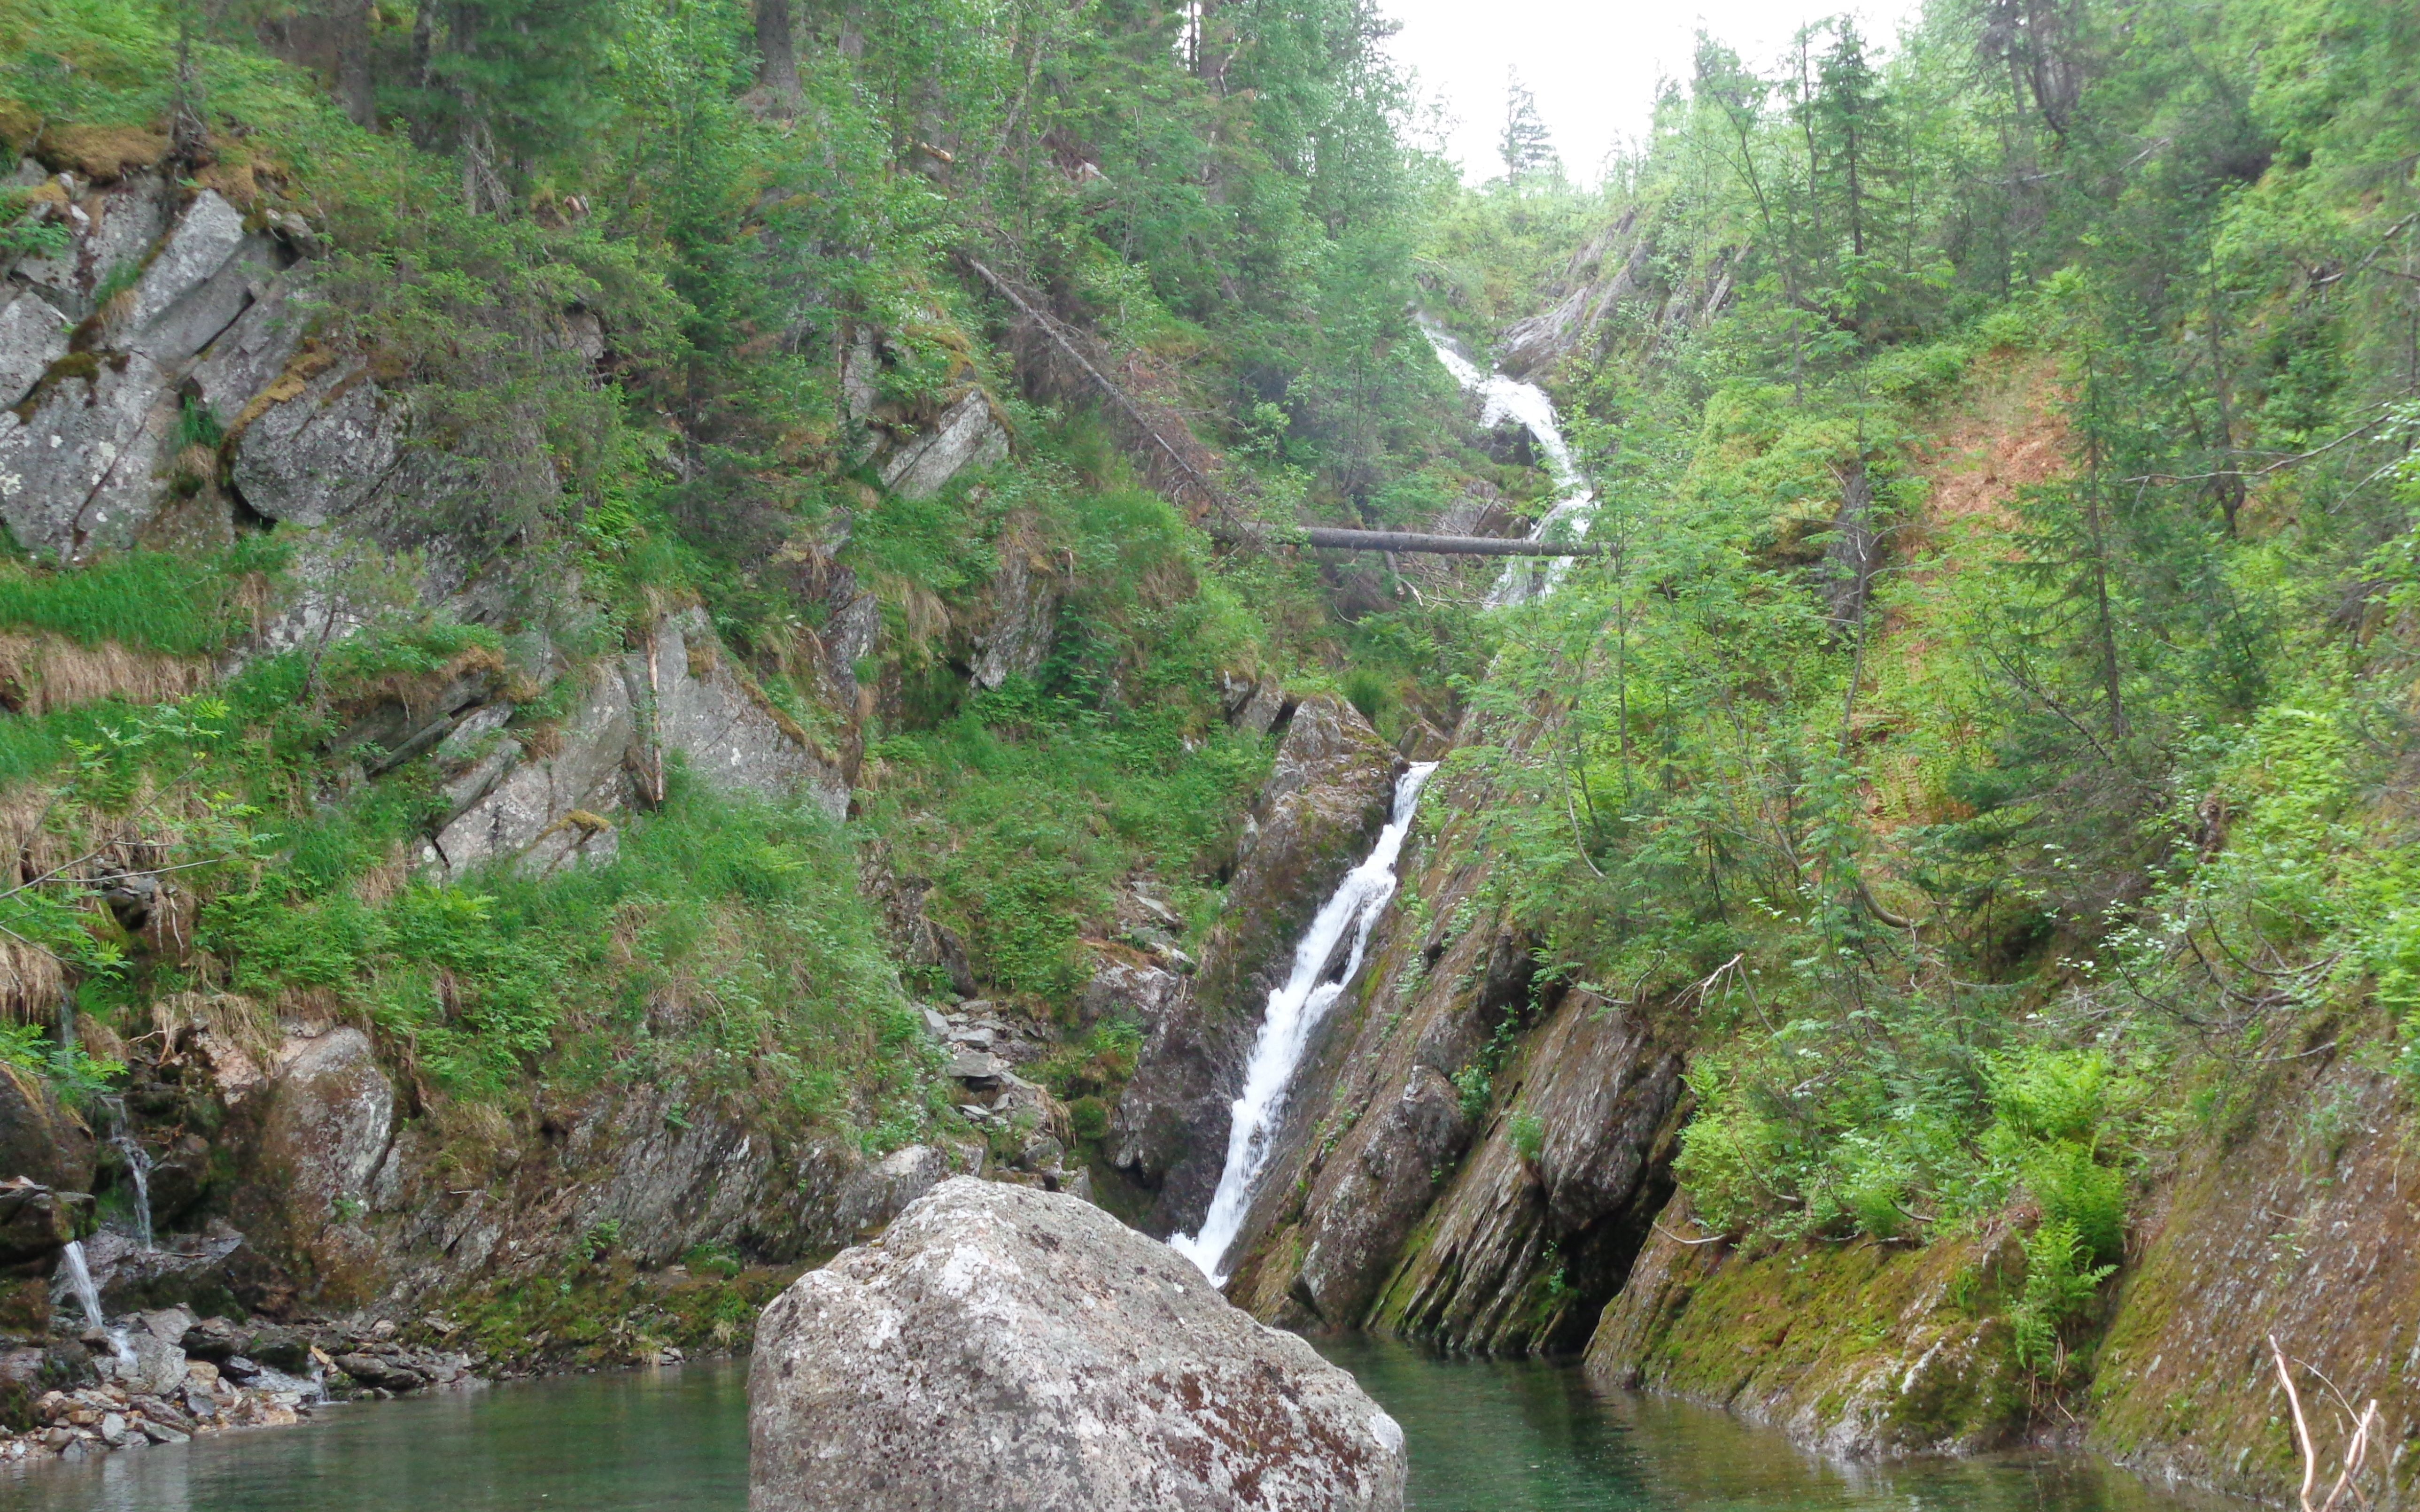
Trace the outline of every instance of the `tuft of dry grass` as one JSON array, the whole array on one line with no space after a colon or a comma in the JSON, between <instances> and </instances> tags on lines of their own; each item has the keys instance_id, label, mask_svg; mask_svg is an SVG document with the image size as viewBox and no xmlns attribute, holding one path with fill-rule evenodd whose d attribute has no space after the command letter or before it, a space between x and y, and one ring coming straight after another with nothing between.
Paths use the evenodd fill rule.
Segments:
<instances>
[{"instance_id":1,"label":"tuft of dry grass","mask_svg":"<svg viewBox=\"0 0 2420 1512\"><path fill-rule=\"evenodd\" d=\"M166 131L144 128L83 125L51 125L42 130L34 147L34 157L54 171L72 171L100 184L113 183L131 173L157 166L167 157L171 142Z\"/></svg>"},{"instance_id":2,"label":"tuft of dry grass","mask_svg":"<svg viewBox=\"0 0 2420 1512\"><path fill-rule=\"evenodd\" d=\"M37 716L115 698L140 704L166 702L191 696L211 685L212 668L206 658L130 650L112 640L91 647L48 633L0 632L0 705L23 715Z\"/></svg>"}]
</instances>

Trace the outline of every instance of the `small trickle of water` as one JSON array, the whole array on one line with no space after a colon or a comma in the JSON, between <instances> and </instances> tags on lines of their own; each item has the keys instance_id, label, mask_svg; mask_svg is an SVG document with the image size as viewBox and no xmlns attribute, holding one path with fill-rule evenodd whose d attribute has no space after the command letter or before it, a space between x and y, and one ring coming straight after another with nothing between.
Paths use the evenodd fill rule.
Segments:
<instances>
[{"instance_id":1,"label":"small trickle of water","mask_svg":"<svg viewBox=\"0 0 2420 1512\"><path fill-rule=\"evenodd\" d=\"M154 1234L148 1194L148 1179L152 1169L152 1161L148 1154L122 1125L112 1134L110 1142L126 1160L133 1189L133 1211L136 1241L140 1250L147 1252L155 1248Z\"/></svg>"},{"instance_id":2,"label":"small trickle of water","mask_svg":"<svg viewBox=\"0 0 2420 1512\"><path fill-rule=\"evenodd\" d=\"M1195 1263L1216 1284L1224 1284L1218 1269L1249 1211L1253 1188L1269 1157L1294 1078L1313 1030L1356 977L1370 933L1398 887L1394 871L1413 818L1419 791L1437 764L1413 764L1397 782L1390 819L1368 857L1345 876L1297 945L1288 980L1270 995L1264 1019L1247 1063L1243 1091L1233 1103L1226 1159L1213 1201L1197 1234L1173 1236L1169 1244ZM1341 972L1330 973L1341 946L1346 952Z\"/></svg>"},{"instance_id":3,"label":"small trickle of water","mask_svg":"<svg viewBox=\"0 0 2420 1512\"><path fill-rule=\"evenodd\" d=\"M1543 390L1498 372L1482 372L1441 329L1423 321L1422 328L1439 360L1463 388L1482 397L1481 428L1492 428L1510 418L1524 426L1544 456L1561 497L1528 535L1531 541L1584 539L1598 502L1560 431L1555 405ZM1539 597L1551 591L1568 569L1570 559L1515 559L1503 569L1486 600L1488 608L1509 607Z\"/></svg>"}]
</instances>

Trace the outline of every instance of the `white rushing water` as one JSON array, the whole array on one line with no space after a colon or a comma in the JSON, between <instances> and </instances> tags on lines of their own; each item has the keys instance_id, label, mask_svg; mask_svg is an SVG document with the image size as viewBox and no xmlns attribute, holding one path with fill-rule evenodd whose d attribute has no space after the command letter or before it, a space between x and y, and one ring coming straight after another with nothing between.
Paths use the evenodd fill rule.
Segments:
<instances>
[{"instance_id":1,"label":"white rushing water","mask_svg":"<svg viewBox=\"0 0 2420 1512\"><path fill-rule=\"evenodd\" d=\"M103 1333L109 1339L117 1361L122 1365L134 1364L134 1356L125 1330L108 1328L98 1290L89 1269L81 1241L71 1241L63 1247L62 1256L69 1288L78 1301L88 1327Z\"/></svg>"},{"instance_id":2,"label":"white rushing water","mask_svg":"<svg viewBox=\"0 0 2420 1512\"><path fill-rule=\"evenodd\" d=\"M1481 397L1481 428L1492 429L1509 418L1523 425L1544 458L1559 491L1559 501L1528 533L1530 541L1584 539L1595 511L1596 499L1560 430L1554 402L1542 389L1497 372L1481 370L1445 332L1423 321L1422 328L1439 360L1465 390ZM1569 558L1515 559L1506 566L1486 599L1490 609L1515 605L1548 594L1568 569Z\"/></svg>"},{"instance_id":3,"label":"white rushing water","mask_svg":"<svg viewBox=\"0 0 2420 1512\"><path fill-rule=\"evenodd\" d=\"M1270 995L1264 1018L1246 1066L1243 1090L1234 1102L1225 1163L1213 1201L1197 1234L1172 1236L1170 1244L1195 1263L1217 1285L1225 1281L1218 1269L1248 1213L1254 1188L1274 1147L1292 1082L1314 1029L1348 986L1361 964L1368 937L1396 889L1395 868L1414 816L1419 793L1437 764L1413 764L1397 782L1390 817L1370 855L1344 877L1296 946L1289 980Z\"/></svg>"},{"instance_id":4,"label":"white rushing water","mask_svg":"<svg viewBox=\"0 0 2420 1512\"><path fill-rule=\"evenodd\" d=\"M108 1141L126 1162L133 1191L133 1213L138 1249L147 1253L156 1248L148 1193L148 1178L152 1170L152 1159L130 1132L121 1102L114 1103L112 1131Z\"/></svg>"}]
</instances>

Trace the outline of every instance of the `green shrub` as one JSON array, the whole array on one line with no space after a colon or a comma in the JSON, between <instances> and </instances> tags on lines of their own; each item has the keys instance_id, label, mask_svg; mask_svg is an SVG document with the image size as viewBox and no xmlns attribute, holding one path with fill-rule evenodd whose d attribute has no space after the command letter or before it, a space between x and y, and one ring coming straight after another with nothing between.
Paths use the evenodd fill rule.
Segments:
<instances>
[{"instance_id":1,"label":"green shrub","mask_svg":"<svg viewBox=\"0 0 2420 1512\"><path fill-rule=\"evenodd\" d=\"M1543 1152L1545 1133L1543 1120L1533 1113L1515 1113L1509 1122L1508 1136L1512 1149L1524 1163L1534 1165Z\"/></svg>"},{"instance_id":2,"label":"green shrub","mask_svg":"<svg viewBox=\"0 0 2420 1512\"><path fill-rule=\"evenodd\" d=\"M2045 1222L2065 1227L2089 1259L2114 1261L2122 1256L2128 1181L2122 1170L2097 1163L2088 1148L2062 1141L2041 1146L2021 1166L2024 1182L2041 1209Z\"/></svg>"}]
</instances>

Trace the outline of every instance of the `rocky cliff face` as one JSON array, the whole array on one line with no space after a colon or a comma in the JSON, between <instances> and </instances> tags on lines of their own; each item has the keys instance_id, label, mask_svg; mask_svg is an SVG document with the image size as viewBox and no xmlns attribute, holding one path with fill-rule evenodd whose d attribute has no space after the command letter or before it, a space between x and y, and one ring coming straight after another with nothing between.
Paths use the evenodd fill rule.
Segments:
<instances>
[{"instance_id":1,"label":"rocky cliff face","mask_svg":"<svg viewBox=\"0 0 2420 1512\"><path fill-rule=\"evenodd\" d=\"M1586 1351L1590 1378L1611 1389L1651 1391L1723 1407L1838 1457L1974 1452L2001 1446L2026 1431L2032 1406L2026 1381L2012 1360L2006 1322L1987 1306L2023 1272L2023 1258L2009 1234L1939 1241L1922 1250L1866 1243L1746 1257L1695 1226L1685 1196L1665 1207L1618 1297L1605 1310Z\"/></svg>"},{"instance_id":2,"label":"rocky cliff face","mask_svg":"<svg viewBox=\"0 0 2420 1512\"><path fill-rule=\"evenodd\" d=\"M1535 989L1529 942L1483 905L1487 863L1472 849L1466 817L1486 801L1483 779L1448 775L1424 810L1446 817L1406 851L1404 893L1374 939L1363 982L1341 1003L1307 1061L1276 1157L1241 1239L1231 1293L1259 1315L1313 1327L1373 1327L1458 1348L1514 1351L1575 1347L1622 1277L1666 1191L1683 1042L1639 1008Z\"/></svg>"},{"instance_id":3,"label":"rocky cliff face","mask_svg":"<svg viewBox=\"0 0 2420 1512\"><path fill-rule=\"evenodd\" d=\"M552 556L477 558L447 530L465 470L326 316L319 238L295 216L133 166L101 182L26 162L13 177L70 236L64 254L0 263L0 518L30 553L75 564L127 547L210 548L259 532L292 544L286 588L218 664L101 649L70 659L37 639L8 646L12 707L33 715L116 695L181 697L281 650L325 657L367 628L411 616L484 626L489 644L335 706L329 780L350 792L421 763L432 779L425 835L388 882L445 881L500 868L536 877L609 861L682 767L707 789L845 812L871 701L854 672L881 634L876 601L821 547L799 565L824 599L809 733L721 642L704 610L673 598L597 653L600 609ZM150 1162L151 1214L164 1242L147 1252L113 1232L92 1236L93 1270L110 1309L187 1304L284 1317L378 1304L392 1310L476 1307L511 1296L527 1276L609 1250L646 1275L616 1301L625 1355L715 1319L669 1319L705 1282L679 1262L703 1250L777 1276L876 1227L952 1169L980 1168L984 1154L915 1147L871 1165L854 1140L738 1104L689 1105L674 1088L612 1084L494 1110L445 1106L370 1026L293 995L267 1004L225 994L163 997L146 1039L123 1047L132 1082L111 1127ZM51 1320L43 1292L69 1234L90 1227L97 1139L34 1078L0 1066L0 1260L12 1284L5 1330L39 1338ZM925 409L885 409L870 397L887 348L871 327L852 350L850 426L864 457L898 495L923 498L1009 453L1001 409L969 375ZM1058 604L1046 573L1003 571L984 651L998 675L1032 671L1050 647ZM583 371L611 361L610 339L591 312L570 308L549 338ZM134 925L189 946L194 918L171 906Z\"/></svg>"}]
</instances>

